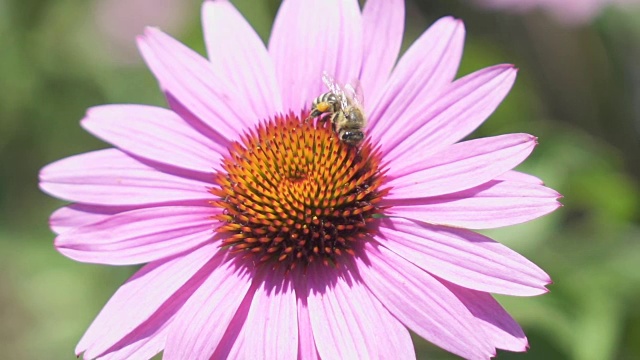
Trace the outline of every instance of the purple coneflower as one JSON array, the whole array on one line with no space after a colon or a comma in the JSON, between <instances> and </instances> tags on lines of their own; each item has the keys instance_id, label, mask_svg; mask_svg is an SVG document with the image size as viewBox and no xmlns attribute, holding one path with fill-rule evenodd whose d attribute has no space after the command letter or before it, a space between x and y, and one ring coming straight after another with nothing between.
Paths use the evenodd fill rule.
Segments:
<instances>
[{"instance_id":1,"label":"purple coneflower","mask_svg":"<svg viewBox=\"0 0 640 360\"><path fill-rule=\"evenodd\" d=\"M415 359L409 329L438 346L466 358L489 358L499 349L524 352L528 345L523 331L490 294L529 296L545 293L549 275L519 254L471 229L494 228L528 221L557 209L559 195L534 177L511 170L529 156L537 142L533 135L513 134L458 142L479 126L503 100L516 78L512 65L497 65L454 80L462 52L465 31L461 21L444 17L427 30L397 62L404 25L403 0L369 0L361 12L357 0L283 1L267 48L229 1L205 1L203 8L203 23L209 61L157 29L149 29L138 39L140 50L167 97L170 109L139 105L110 105L91 108L82 124L88 131L116 147L75 156L51 164L41 171L41 188L50 194L74 203L53 213L51 222L59 252L77 261L116 265L146 264L111 297L75 349L87 359L146 359L162 351L166 359L264 358L269 359ZM340 141L329 121L306 120L314 98L328 91L321 78L325 70L343 84L356 77L364 89L367 138L357 147Z\"/></svg>"}]
</instances>

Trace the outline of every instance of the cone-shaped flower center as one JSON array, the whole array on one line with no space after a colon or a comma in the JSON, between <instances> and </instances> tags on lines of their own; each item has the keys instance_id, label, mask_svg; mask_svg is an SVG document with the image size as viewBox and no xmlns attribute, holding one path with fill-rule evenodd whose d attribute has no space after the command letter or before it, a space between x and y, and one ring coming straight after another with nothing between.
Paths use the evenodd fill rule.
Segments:
<instances>
[{"instance_id":1,"label":"cone-shaped flower center","mask_svg":"<svg viewBox=\"0 0 640 360\"><path fill-rule=\"evenodd\" d=\"M297 116L289 115L260 125L257 130L243 137L242 144L236 143L230 149L230 155L223 160L224 172L217 173L214 178L220 187L210 191L220 198L212 203L225 210L215 218L225 223L216 230L227 235L222 245L230 247L232 252L246 258L251 258L255 264L283 265L290 269L319 260L326 265L338 263L341 256L354 255L354 246L376 228L372 222L384 210L376 205L387 191L380 188L384 178L380 168L380 155L367 140L357 148L341 142L332 129L330 122L302 121Z\"/></svg>"}]
</instances>

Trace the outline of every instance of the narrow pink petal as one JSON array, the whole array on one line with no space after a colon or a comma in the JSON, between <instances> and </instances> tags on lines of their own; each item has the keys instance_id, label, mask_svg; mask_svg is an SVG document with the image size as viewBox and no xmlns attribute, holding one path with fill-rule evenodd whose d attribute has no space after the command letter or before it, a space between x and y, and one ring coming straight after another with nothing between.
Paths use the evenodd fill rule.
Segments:
<instances>
[{"instance_id":1,"label":"narrow pink petal","mask_svg":"<svg viewBox=\"0 0 640 360\"><path fill-rule=\"evenodd\" d=\"M211 195L207 190L212 184L175 176L161 172L136 160L116 149L106 149L69 157L50 164L43 168L40 173L40 188L45 192L56 197L71 201L100 205L128 206L148 204L160 204L172 202L205 202L211 199Z\"/></svg>"},{"instance_id":2,"label":"narrow pink petal","mask_svg":"<svg viewBox=\"0 0 640 360\"><path fill-rule=\"evenodd\" d=\"M49 224L52 230L57 234L61 234L69 231L75 228L103 220L113 215L123 211L132 210L125 207L113 207L97 206L81 204L73 204L58 209L54 211L49 220Z\"/></svg>"},{"instance_id":3,"label":"narrow pink petal","mask_svg":"<svg viewBox=\"0 0 640 360\"><path fill-rule=\"evenodd\" d=\"M527 158L532 151L536 144L536 138L527 134L509 134L498 136L471 140L453 145L412 166L406 166L402 163L394 163L388 175L392 178L387 184L393 187L386 199L409 199L447 194L469 189L487 182L515 167Z\"/></svg>"},{"instance_id":4,"label":"narrow pink petal","mask_svg":"<svg viewBox=\"0 0 640 360\"><path fill-rule=\"evenodd\" d=\"M319 360L320 358L317 349L312 328L307 298L307 275L295 276L294 283L297 296L298 326L299 335L298 336L298 360Z\"/></svg>"},{"instance_id":5,"label":"narrow pink petal","mask_svg":"<svg viewBox=\"0 0 640 360\"><path fill-rule=\"evenodd\" d=\"M537 266L519 254L503 245L487 237L467 230L448 227L436 226L400 218L385 218L379 228L380 233L376 238L381 244L421 268L436 276L461 286L480 291L518 296L531 296L548 292L545 286L551 282L549 276Z\"/></svg>"},{"instance_id":6,"label":"narrow pink petal","mask_svg":"<svg viewBox=\"0 0 640 360\"><path fill-rule=\"evenodd\" d=\"M407 359L415 358L415 354L409 333L406 328L383 307L380 303L369 291L359 278L352 277L346 272L334 277L335 272L331 274L326 272L326 268L319 266L309 267L308 276L308 301L309 313L317 348L321 358L326 359Z\"/></svg>"},{"instance_id":7,"label":"narrow pink petal","mask_svg":"<svg viewBox=\"0 0 640 360\"><path fill-rule=\"evenodd\" d=\"M298 112L302 109L309 109L313 100L319 95L328 91L322 80L322 75L325 71L341 83L346 83L359 76L363 50L362 17L357 0L285 0L281 5L274 23L269 44L269 51L274 60L278 82L283 92L283 100L284 110Z\"/></svg>"},{"instance_id":8,"label":"narrow pink petal","mask_svg":"<svg viewBox=\"0 0 640 360\"><path fill-rule=\"evenodd\" d=\"M209 271L220 263L219 257L213 258L218 246L214 244L208 244L190 253L151 263L143 267L120 287L103 308L82 338L76 348L76 355L85 352L85 358L92 358L104 354L107 350L118 351L113 347L145 323L154 325L158 329L169 319L180 299L184 300L190 294ZM138 338L131 339L130 344L122 344L121 349L139 341L144 342L161 335L150 329L150 334L138 333Z\"/></svg>"},{"instance_id":9,"label":"narrow pink petal","mask_svg":"<svg viewBox=\"0 0 640 360\"><path fill-rule=\"evenodd\" d=\"M379 100L369 113L369 126L371 134L375 137L381 136L391 129L397 127L405 127L412 119L405 116L407 112L431 99L437 99L442 89L450 84L455 77L462 54L465 34L463 22L450 17L446 17L439 20L430 27L407 51L402 57L393 71Z\"/></svg>"},{"instance_id":10,"label":"narrow pink petal","mask_svg":"<svg viewBox=\"0 0 640 360\"><path fill-rule=\"evenodd\" d=\"M432 276L389 250L368 242L365 246L367 257L356 260L358 271L371 291L396 318L420 336L440 347L464 358L471 359L489 358L495 354L494 349L483 335L472 314L453 293Z\"/></svg>"},{"instance_id":11,"label":"narrow pink petal","mask_svg":"<svg viewBox=\"0 0 640 360\"><path fill-rule=\"evenodd\" d=\"M194 360L209 359L219 345L233 318L245 297L248 293L254 275L232 261L227 261L213 271L199 288L189 299L178 314L171 326L170 332L163 355L167 359L190 359Z\"/></svg>"},{"instance_id":12,"label":"narrow pink petal","mask_svg":"<svg viewBox=\"0 0 640 360\"><path fill-rule=\"evenodd\" d=\"M138 264L152 261L177 254L196 247L204 242L211 241L215 234L214 229L217 222L211 217L220 211L211 207L183 206L170 206L139 209L116 214L101 221L82 226L58 236L55 241L56 248L63 254L75 260L85 262L118 265Z\"/></svg>"},{"instance_id":13,"label":"narrow pink petal","mask_svg":"<svg viewBox=\"0 0 640 360\"><path fill-rule=\"evenodd\" d=\"M494 298L490 294L461 287L451 283L441 280L444 285L455 294L458 298L471 312L476 319L477 326L481 328L494 347L510 351L519 352L527 351L528 345L528 341L522 329L518 324Z\"/></svg>"},{"instance_id":14,"label":"narrow pink petal","mask_svg":"<svg viewBox=\"0 0 640 360\"><path fill-rule=\"evenodd\" d=\"M495 178L495 180L512 181L523 182L531 184L539 185L543 185L544 183L542 180L532 175L513 170L511 170Z\"/></svg>"},{"instance_id":15,"label":"narrow pink petal","mask_svg":"<svg viewBox=\"0 0 640 360\"><path fill-rule=\"evenodd\" d=\"M390 207L388 214L422 221L432 224L438 224L464 228L486 229L512 225L529 221L549 213L561 206L557 199L561 196L555 191L541 185L515 181L491 181L484 184L464 191L433 197L384 201L381 205Z\"/></svg>"},{"instance_id":16,"label":"narrow pink petal","mask_svg":"<svg viewBox=\"0 0 640 360\"><path fill-rule=\"evenodd\" d=\"M238 336L240 340L235 342L230 352L229 358L242 359L296 359L298 352L298 335L296 299L294 289L290 281L285 279L284 271L275 271L267 274L265 279L257 289L252 299L247 317Z\"/></svg>"},{"instance_id":17,"label":"narrow pink petal","mask_svg":"<svg viewBox=\"0 0 640 360\"><path fill-rule=\"evenodd\" d=\"M82 122L83 127L92 134L117 147L126 152L151 161L200 173L201 178L211 177L211 172L219 166L220 160L227 149L206 137L188 125L181 117L169 110L152 106L138 105L107 105L92 108L88 110L87 115Z\"/></svg>"},{"instance_id":18,"label":"narrow pink petal","mask_svg":"<svg viewBox=\"0 0 640 360\"><path fill-rule=\"evenodd\" d=\"M210 61L222 72L227 76L239 93L249 99L248 104L260 120L271 118L282 111L281 93L275 75L275 68L263 42L251 26L228 0L217 0L215 1L205 1L202 8L202 17L205 40Z\"/></svg>"},{"instance_id":19,"label":"narrow pink petal","mask_svg":"<svg viewBox=\"0 0 640 360\"><path fill-rule=\"evenodd\" d=\"M403 38L405 18L405 7L404 0L367 0L364 6L362 14L363 19L364 53L360 79L366 103L375 104L381 94L398 57Z\"/></svg>"},{"instance_id":20,"label":"narrow pink petal","mask_svg":"<svg viewBox=\"0 0 640 360\"><path fill-rule=\"evenodd\" d=\"M150 359L161 352L165 344L168 331L168 324L164 324L158 328L156 328L153 334L146 338L141 339L134 343L132 343L114 350L98 358L101 360L116 360L139 359ZM85 359L89 359L87 356Z\"/></svg>"},{"instance_id":21,"label":"narrow pink petal","mask_svg":"<svg viewBox=\"0 0 640 360\"><path fill-rule=\"evenodd\" d=\"M388 159L412 158L417 163L425 157L461 140L473 131L491 115L509 92L516 78L517 70L511 65L499 65L481 70L456 81L445 89L432 101L424 101L424 97L405 113L401 121L385 121L392 125L380 135L380 141L383 145L383 150L389 152ZM414 157L417 149L421 149L419 156Z\"/></svg>"},{"instance_id":22,"label":"narrow pink petal","mask_svg":"<svg viewBox=\"0 0 640 360\"><path fill-rule=\"evenodd\" d=\"M261 119L248 108L248 99L239 94L224 76L215 71L215 67L204 58L195 52L169 36L154 28L147 28L144 35L138 38L138 46L147 64L158 80L162 88L172 100L170 103L175 111L183 117L194 116L221 136L215 140L221 144L225 144L225 139L231 140L238 139L240 130L257 123ZM180 104L176 108L175 103Z\"/></svg>"}]
</instances>

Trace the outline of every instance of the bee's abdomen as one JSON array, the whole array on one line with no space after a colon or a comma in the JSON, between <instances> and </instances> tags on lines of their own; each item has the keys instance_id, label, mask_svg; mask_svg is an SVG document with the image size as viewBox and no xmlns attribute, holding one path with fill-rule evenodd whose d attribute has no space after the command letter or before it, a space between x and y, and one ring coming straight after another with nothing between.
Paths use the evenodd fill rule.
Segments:
<instances>
[{"instance_id":1,"label":"bee's abdomen","mask_svg":"<svg viewBox=\"0 0 640 360\"><path fill-rule=\"evenodd\" d=\"M323 94L319 96L313 101L312 106L312 111L310 115L312 117L316 117L321 115L325 113L336 113L339 109L339 102L335 94L329 92Z\"/></svg>"}]
</instances>

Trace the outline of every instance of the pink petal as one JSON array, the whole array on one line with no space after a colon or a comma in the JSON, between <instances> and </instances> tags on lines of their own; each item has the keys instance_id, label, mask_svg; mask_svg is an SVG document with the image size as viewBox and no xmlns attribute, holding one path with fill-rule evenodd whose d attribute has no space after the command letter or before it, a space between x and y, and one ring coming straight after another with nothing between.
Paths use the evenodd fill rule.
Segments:
<instances>
[{"instance_id":1,"label":"pink petal","mask_svg":"<svg viewBox=\"0 0 640 360\"><path fill-rule=\"evenodd\" d=\"M173 110L185 118L195 117L205 124L219 136L214 141L226 146L226 141L239 139L239 131L256 123L261 119L248 108L248 99L239 94L224 76L216 71L215 67L204 58L195 52L169 36L154 28L146 28L144 36L138 37L138 46L147 64L158 80L163 90L168 94Z\"/></svg>"},{"instance_id":2,"label":"pink petal","mask_svg":"<svg viewBox=\"0 0 640 360\"><path fill-rule=\"evenodd\" d=\"M467 359L489 358L495 354L494 349L483 335L474 317L454 294L428 273L420 269L391 251L369 242L365 246L367 257L356 260L358 271L371 291L394 316L420 336L444 349Z\"/></svg>"},{"instance_id":3,"label":"pink petal","mask_svg":"<svg viewBox=\"0 0 640 360\"><path fill-rule=\"evenodd\" d=\"M492 345L497 348L517 352L527 351L528 345L528 341L522 329L518 324L490 294L469 289L445 281L441 281L471 312L476 319L477 326L483 330L485 336L489 338Z\"/></svg>"},{"instance_id":4,"label":"pink petal","mask_svg":"<svg viewBox=\"0 0 640 360\"><path fill-rule=\"evenodd\" d=\"M214 229L217 222L211 218L221 210L210 207L202 207L172 206L139 209L116 214L98 222L79 227L58 236L55 241L55 245L62 254L75 260L85 262L119 265L135 264L148 262L171 256L196 247L204 242L211 241L215 234Z\"/></svg>"},{"instance_id":5,"label":"pink petal","mask_svg":"<svg viewBox=\"0 0 640 360\"><path fill-rule=\"evenodd\" d=\"M283 93L284 110L298 112L302 109L309 109L314 98L328 91L322 80L324 70L341 83L346 83L357 77L360 71L363 50L362 20L358 2L354 0L312 0L308 1L284 0L281 6L274 23L269 44L269 51L274 60L277 78Z\"/></svg>"},{"instance_id":6,"label":"pink petal","mask_svg":"<svg viewBox=\"0 0 640 360\"><path fill-rule=\"evenodd\" d=\"M117 213L132 209L124 207L115 207L97 206L81 204L73 204L57 209L50 217L49 222L51 229L57 234L61 234L82 226L103 220Z\"/></svg>"},{"instance_id":7,"label":"pink petal","mask_svg":"<svg viewBox=\"0 0 640 360\"><path fill-rule=\"evenodd\" d=\"M327 273L326 269L320 265L310 267L308 273L308 305L310 318L317 348L321 358L326 359L408 359L415 358L415 354L409 333L405 327L389 313L369 291L359 278L351 277L345 272L334 278L334 273Z\"/></svg>"},{"instance_id":8,"label":"pink petal","mask_svg":"<svg viewBox=\"0 0 640 360\"><path fill-rule=\"evenodd\" d=\"M242 267L238 267L234 261L226 261L211 273L189 299L176 316L175 320L172 324L163 356L167 359L209 359L219 345L225 345L220 343L243 300L247 295L250 302L252 293L248 293L254 274L248 272Z\"/></svg>"},{"instance_id":9,"label":"pink petal","mask_svg":"<svg viewBox=\"0 0 640 360\"><path fill-rule=\"evenodd\" d=\"M461 140L473 131L491 115L509 92L516 78L517 70L511 65L499 65L478 71L459 80L450 85L431 101L423 101L428 97L421 97L419 102L407 110L400 123L396 121L386 121L390 127L380 135L383 150L389 152L388 159L392 160L404 158L411 158L415 163L422 161L425 157ZM419 156L415 156L416 149L421 149Z\"/></svg>"},{"instance_id":10,"label":"pink petal","mask_svg":"<svg viewBox=\"0 0 640 360\"><path fill-rule=\"evenodd\" d=\"M307 299L307 279L306 275L298 276L293 280L296 288L298 317L298 342L298 360L319 360L320 358L317 350L311 323L309 309Z\"/></svg>"},{"instance_id":11,"label":"pink petal","mask_svg":"<svg viewBox=\"0 0 640 360\"><path fill-rule=\"evenodd\" d=\"M225 0L205 1L202 8L202 17L205 40L210 61L234 84L236 89L248 99L250 108L259 119L268 119L279 113L282 113L282 106L281 93L275 75L275 68L272 60L267 51L263 42L245 19L232 4Z\"/></svg>"},{"instance_id":12,"label":"pink petal","mask_svg":"<svg viewBox=\"0 0 640 360\"><path fill-rule=\"evenodd\" d=\"M400 218L386 218L380 223L379 234L376 238L381 244L421 268L436 276L461 286L479 291L518 296L533 296L547 292L545 286L551 282L547 274L534 264L519 254L487 237L467 230L431 225Z\"/></svg>"},{"instance_id":13,"label":"pink petal","mask_svg":"<svg viewBox=\"0 0 640 360\"><path fill-rule=\"evenodd\" d=\"M212 258L217 250L217 244L208 244L188 254L173 257L146 265L121 286L103 308L82 338L76 348L76 355L85 352L85 358L93 358L107 352L114 352L140 342L155 342L154 338L165 336L161 328L173 315L181 303L185 301L207 274L220 263L220 257ZM129 343L122 343L124 338L129 338ZM114 348L115 344L121 344L120 349Z\"/></svg>"},{"instance_id":14,"label":"pink petal","mask_svg":"<svg viewBox=\"0 0 640 360\"><path fill-rule=\"evenodd\" d=\"M160 204L172 202L189 203L199 202L203 203L211 199L212 195L207 190L211 184L176 176L161 172L138 161L116 149L106 149L69 157L50 164L42 169L40 173L40 188L45 192L56 197L71 201L100 205L130 206L147 204Z\"/></svg>"},{"instance_id":15,"label":"pink petal","mask_svg":"<svg viewBox=\"0 0 640 360\"><path fill-rule=\"evenodd\" d=\"M101 360L112 360L135 359L150 359L161 352L164 347L166 340L168 326L164 323L161 327L157 328L153 335L149 337L141 339L134 343L132 343L114 350L98 358ZM89 359L88 357L84 357L85 359Z\"/></svg>"},{"instance_id":16,"label":"pink petal","mask_svg":"<svg viewBox=\"0 0 640 360\"><path fill-rule=\"evenodd\" d=\"M511 170L495 178L495 180L512 181L524 182L526 183L539 185L543 185L544 183L542 180L532 175L512 170Z\"/></svg>"},{"instance_id":17,"label":"pink petal","mask_svg":"<svg viewBox=\"0 0 640 360\"><path fill-rule=\"evenodd\" d=\"M432 99L436 99L444 87L449 85L455 77L462 53L465 33L463 22L450 17L445 17L433 24L407 51L401 58L390 77L380 99L369 113L369 127L371 134L375 137L381 137L388 131L396 127L405 127L412 119L406 116L407 111Z\"/></svg>"},{"instance_id":18,"label":"pink petal","mask_svg":"<svg viewBox=\"0 0 640 360\"><path fill-rule=\"evenodd\" d=\"M154 162L199 173L197 178L209 179L214 168L218 168L222 154L226 154L226 148L214 142L192 128L180 117L172 111L156 107L141 105L107 105L90 108L82 122L83 127L92 134L117 147L126 152Z\"/></svg>"},{"instance_id":19,"label":"pink petal","mask_svg":"<svg viewBox=\"0 0 640 360\"><path fill-rule=\"evenodd\" d=\"M405 17L405 5L403 0L367 0L364 6L362 14L363 19L364 53L362 68L360 74L360 80L366 103L375 104L381 94L398 57L403 38Z\"/></svg>"},{"instance_id":20,"label":"pink petal","mask_svg":"<svg viewBox=\"0 0 640 360\"><path fill-rule=\"evenodd\" d=\"M527 158L532 151L536 144L536 138L527 134L510 134L498 136L471 140L453 145L412 166L407 166L401 162L393 163L389 175L391 179L387 184L393 187L386 199L411 199L452 193L471 188L487 182L515 167Z\"/></svg>"},{"instance_id":21,"label":"pink petal","mask_svg":"<svg viewBox=\"0 0 640 360\"><path fill-rule=\"evenodd\" d=\"M266 279L262 282L253 296L247 317L238 336L239 340L235 342L228 358L243 359L296 359L298 352L298 335L296 299L292 283L285 279L284 271L276 271L267 273Z\"/></svg>"},{"instance_id":22,"label":"pink petal","mask_svg":"<svg viewBox=\"0 0 640 360\"><path fill-rule=\"evenodd\" d=\"M432 224L438 224L464 228L486 229L512 225L529 221L552 212L561 205L557 200L560 196L557 192L544 186L515 181L491 181L484 184L464 191L433 197L385 201L380 205L391 206L387 214L423 221Z\"/></svg>"}]
</instances>

